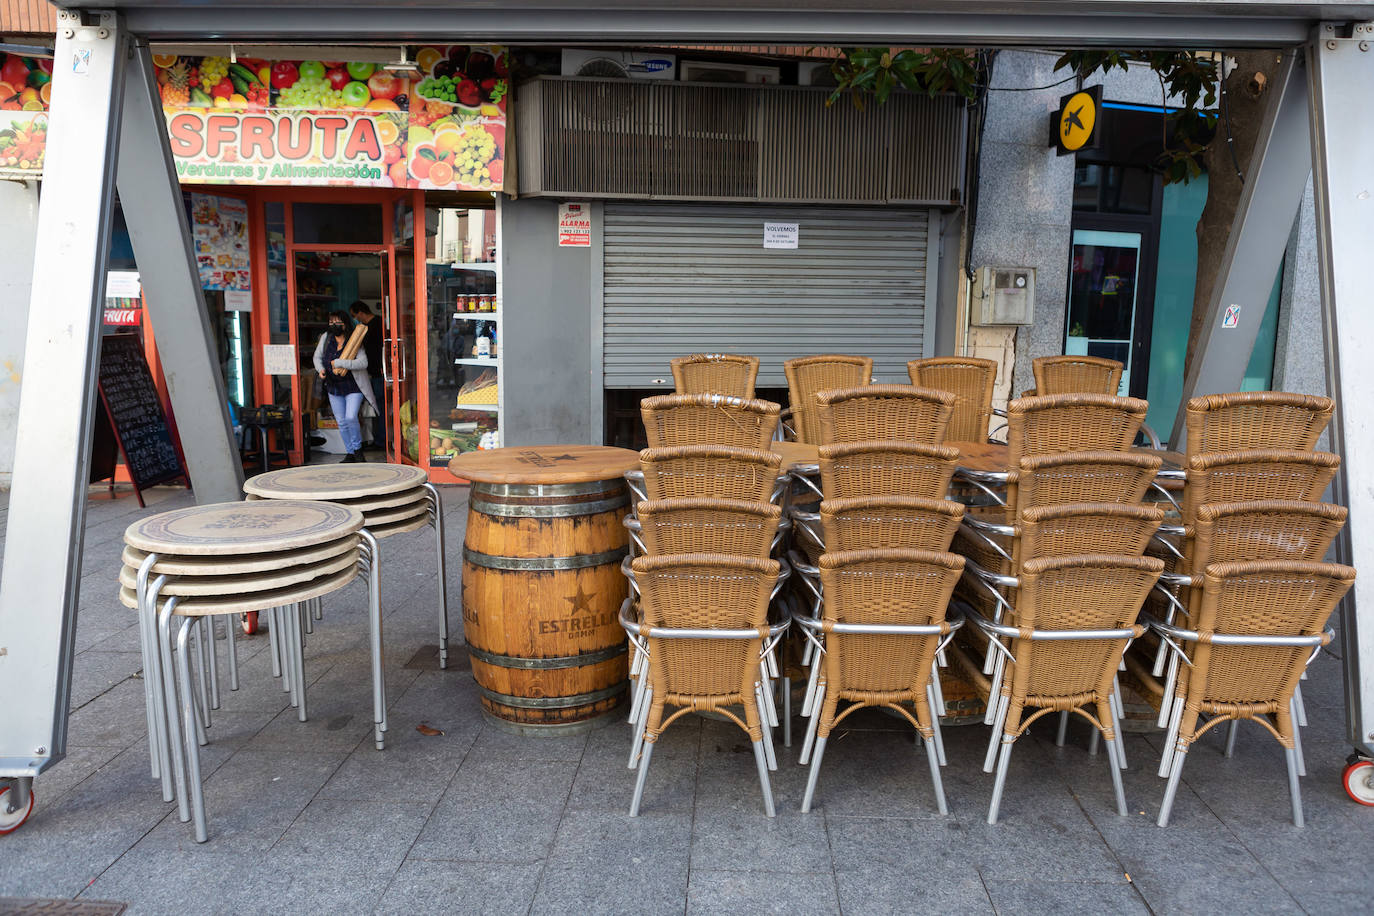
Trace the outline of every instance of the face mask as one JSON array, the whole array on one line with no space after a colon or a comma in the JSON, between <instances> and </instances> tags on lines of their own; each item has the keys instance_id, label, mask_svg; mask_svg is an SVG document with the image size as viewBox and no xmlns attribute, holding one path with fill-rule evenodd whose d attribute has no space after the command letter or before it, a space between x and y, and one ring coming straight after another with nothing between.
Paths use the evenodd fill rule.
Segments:
<instances>
[{"instance_id":1,"label":"face mask","mask_svg":"<svg viewBox=\"0 0 1374 916\"><path fill-rule=\"evenodd\" d=\"M339 334L343 332L343 324L335 322L329 324L329 328L332 333Z\"/></svg>"}]
</instances>

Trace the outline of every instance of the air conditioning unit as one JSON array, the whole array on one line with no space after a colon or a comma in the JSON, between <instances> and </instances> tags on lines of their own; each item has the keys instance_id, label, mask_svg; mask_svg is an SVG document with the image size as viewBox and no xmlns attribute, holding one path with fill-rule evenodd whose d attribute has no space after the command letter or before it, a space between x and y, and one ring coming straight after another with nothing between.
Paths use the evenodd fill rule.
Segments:
<instances>
[{"instance_id":1,"label":"air conditioning unit","mask_svg":"<svg viewBox=\"0 0 1374 916\"><path fill-rule=\"evenodd\" d=\"M815 63L801 63L798 67L798 85L805 86L827 87L832 88L837 85L837 80L832 71L832 61Z\"/></svg>"},{"instance_id":2,"label":"air conditioning unit","mask_svg":"<svg viewBox=\"0 0 1374 916\"><path fill-rule=\"evenodd\" d=\"M979 326L1012 325L1029 325L1033 321L1036 268L1018 267L982 267L976 272L972 286L970 323Z\"/></svg>"},{"instance_id":3,"label":"air conditioning unit","mask_svg":"<svg viewBox=\"0 0 1374 916\"><path fill-rule=\"evenodd\" d=\"M680 67L680 77L683 82L739 84L755 84L778 85L781 70L777 67L769 66L693 61L682 61Z\"/></svg>"},{"instance_id":4,"label":"air conditioning unit","mask_svg":"<svg viewBox=\"0 0 1374 916\"><path fill-rule=\"evenodd\" d=\"M605 50L563 49L561 74L565 76L597 77L608 79L635 78L673 80L677 77L677 63L675 55L631 51Z\"/></svg>"}]
</instances>

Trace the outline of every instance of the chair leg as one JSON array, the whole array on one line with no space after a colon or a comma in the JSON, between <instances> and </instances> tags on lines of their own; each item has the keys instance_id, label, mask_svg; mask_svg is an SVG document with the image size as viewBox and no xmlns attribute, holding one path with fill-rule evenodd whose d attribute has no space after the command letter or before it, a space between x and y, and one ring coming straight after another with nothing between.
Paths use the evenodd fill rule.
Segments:
<instances>
[{"instance_id":1,"label":"chair leg","mask_svg":"<svg viewBox=\"0 0 1374 916\"><path fill-rule=\"evenodd\" d=\"M942 709L942 704L938 705L933 685L927 684L927 699L931 714L931 721L933 733L933 741L939 765L943 766L947 765L947 760L943 742L939 715L936 710ZM920 736L918 732L918 741Z\"/></svg>"},{"instance_id":2,"label":"chair leg","mask_svg":"<svg viewBox=\"0 0 1374 916\"><path fill-rule=\"evenodd\" d=\"M176 601L174 596L158 613L158 644L162 676L163 702L175 788L179 819L184 823L190 820L190 815L185 767L185 749L192 739L183 737L180 719L172 652L171 620Z\"/></svg>"},{"instance_id":3,"label":"chair leg","mask_svg":"<svg viewBox=\"0 0 1374 916\"><path fill-rule=\"evenodd\" d=\"M775 771L778 767L772 738L772 727L763 705L764 690L760 684L756 683L755 688L755 703L759 710L760 727L763 735L762 742L765 752L765 757L769 770Z\"/></svg>"},{"instance_id":4,"label":"chair leg","mask_svg":"<svg viewBox=\"0 0 1374 916\"><path fill-rule=\"evenodd\" d=\"M828 738L823 737L817 739L813 751L807 785L801 808L802 813L808 813L811 809L823 755Z\"/></svg>"},{"instance_id":5,"label":"chair leg","mask_svg":"<svg viewBox=\"0 0 1374 916\"><path fill-rule=\"evenodd\" d=\"M1118 732L1118 739L1104 739L1107 749L1109 763L1117 805L1118 814L1123 817L1127 816L1127 811L1121 774L1121 770L1125 768L1119 758L1121 751L1120 737Z\"/></svg>"},{"instance_id":6,"label":"chair leg","mask_svg":"<svg viewBox=\"0 0 1374 916\"><path fill-rule=\"evenodd\" d=\"M1168 722L1168 727L1164 746L1166 750L1161 756L1161 762L1158 772L1158 777L1165 778L1170 775L1173 762L1173 752L1168 749L1175 748L1184 704L1180 699L1173 704L1173 711Z\"/></svg>"},{"instance_id":7,"label":"chair leg","mask_svg":"<svg viewBox=\"0 0 1374 916\"><path fill-rule=\"evenodd\" d=\"M301 608L300 617L303 622L303 628L304 634L313 635L314 630L313 626L314 620L313 615L310 611L309 603L302 603L300 607Z\"/></svg>"},{"instance_id":8,"label":"chair leg","mask_svg":"<svg viewBox=\"0 0 1374 916\"><path fill-rule=\"evenodd\" d=\"M1066 735L1069 716L1069 712L1066 710L1060 712L1059 718L1057 734L1055 743L1057 747L1064 747L1066 739Z\"/></svg>"},{"instance_id":9,"label":"chair leg","mask_svg":"<svg viewBox=\"0 0 1374 916\"><path fill-rule=\"evenodd\" d=\"M1233 756L1238 733L1239 719L1233 719L1229 724L1225 744L1224 755L1227 759Z\"/></svg>"},{"instance_id":10,"label":"chair leg","mask_svg":"<svg viewBox=\"0 0 1374 916\"><path fill-rule=\"evenodd\" d=\"M654 746L653 742L646 742L638 766L638 772L629 814L633 817L638 816L648 770Z\"/></svg>"},{"instance_id":11,"label":"chair leg","mask_svg":"<svg viewBox=\"0 0 1374 916\"><path fill-rule=\"evenodd\" d=\"M998 693L994 704L990 704L994 707L993 726L988 748L985 758L983 770L986 773L992 773L995 767L1002 733L1002 728L1006 718L1009 698Z\"/></svg>"},{"instance_id":12,"label":"chair leg","mask_svg":"<svg viewBox=\"0 0 1374 916\"><path fill-rule=\"evenodd\" d=\"M1173 712L1172 707L1176 704L1182 706L1182 699L1175 696L1175 687L1177 683L1178 663L1178 658L1176 654L1172 654L1169 661L1168 670L1168 675L1165 681L1160 713L1157 722L1158 727L1166 727Z\"/></svg>"},{"instance_id":13,"label":"chair leg","mask_svg":"<svg viewBox=\"0 0 1374 916\"><path fill-rule=\"evenodd\" d=\"M1294 717L1296 725L1300 727L1306 727L1308 724L1306 712L1300 684L1295 688L1294 697L1295 708Z\"/></svg>"},{"instance_id":14,"label":"chair leg","mask_svg":"<svg viewBox=\"0 0 1374 916\"><path fill-rule=\"evenodd\" d=\"M783 743L785 748L790 748L792 744L792 714L791 677L784 675L781 679L783 719Z\"/></svg>"},{"instance_id":15,"label":"chair leg","mask_svg":"<svg viewBox=\"0 0 1374 916\"><path fill-rule=\"evenodd\" d=\"M225 618L226 638L228 645L227 657L228 663L230 689L236 692L240 686L238 667L237 640L239 625L239 616L235 614Z\"/></svg>"},{"instance_id":16,"label":"chair leg","mask_svg":"<svg viewBox=\"0 0 1374 916\"><path fill-rule=\"evenodd\" d=\"M1173 758L1170 768L1169 780L1161 807L1157 824L1160 828L1167 826L1179 785L1183 765L1186 754L1186 750L1178 749L1173 752Z\"/></svg>"},{"instance_id":17,"label":"chair leg","mask_svg":"<svg viewBox=\"0 0 1374 916\"><path fill-rule=\"evenodd\" d=\"M195 660L197 667L198 687L200 699L199 708L201 725L204 729L211 726L210 715L212 696L210 690L210 657L205 636L207 618L198 618L194 621L197 625L195 637Z\"/></svg>"},{"instance_id":18,"label":"chair leg","mask_svg":"<svg viewBox=\"0 0 1374 916\"><path fill-rule=\"evenodd\" d=\"M1128 769L1126 760L1124 734L1122 727L1122 710L1119 699L1120 693L1119 683L1114 678L1114 689L1109 698L1109 704L1113 725L1114 732L1117 736L1115 749L1117 765L1123 770Z\"/></svg>"},{"instance_id":19,"label":"chair leg","mask_svg":"<svg viewBox=\"0 0 1374 916\"><path fill-rule=\"evenodd\" d=\"M992 673L990 679L989 698L1001 696L1001 681L1004 674L1003 657L998 652L998 656L994 661ZM994 725L996 714L996 702L988 702L983 724Z\"/></svg>"},{"instance_id":20,"label":"chair leg","mask_svg":"<svg viewBox=\"0 0 1374 916\"><path fill-rule=\"evenodd\" d=\"M810 667L806 692L805 691L801 713L805 717L810 717L815 713L817 700L816 695L819 688L820 668L820 660L818 657Z\"/></svg>"},{"instance_id":21,"label":"chair leg","mask_svg":"<svg viewBox=\"0 0 1374 916\"><path fill-rule=\"evenodd\" d=\"M283 678L279 645L279 634L276 624L277 619L276 608L272 608L259 616L267 621L268 629L270 657L273 678Z\"/></svg>"},{"instance_id":22,"label":"chair leg","mask_svg":"<svg viewBox=\"0 0 1374 916\"><path fill-rule=\"evenodd\" d=\"M197 620L189 617L182 620L177 637L176 661L179 699L184 726L184 732L187 736L194 734L197 718L192 691L188 645L189 632ZM184 749L186 760L188 791L196 841L203 844L208 838L208 834L198 746L192 740L186 740Z\"/></svg>"},{"instance_id":23,"label":"chair leg","mask_svg":"<svg viewBox=\"0 0 1374 916\"><path fill-rule=\"evenodd\" d=\"M987 820L988 825L993 825L997 823L1001 800L1007 775L1011 753L1016 738L1003 734L1001 741L1001 750Z\"/></svg>"},{"instance_id":24,"label":"chair leg","mask_svg":"<svg viewBox=\"0 0 1374 916\"><path fill-rule=\"evenodd\" d=\"M1286 748L1285 755L1287 766L1290 796L1292 808L1293 822L1295 826L1300 828L1304 826L1304 818L1300 794L1299 773L1300 758L1294 749Z\"/></svg>"},{"instance_id":25,"label":"chair leg","mask_svg":"<svg viewBox=\"0 0 1374 916\"><path fill-rule=\"evenodd\" d=\"M215 617L207 616L203 618L202 632L209 664L210 693L211 709L221 709L216 639Z\"/></svg>"},{"instance_id":26,"label":"chair leg","mask_svg":"<svg viewBox=\"0 0 1374 916\"><path fill-rule=\"evenodd\" d=\"M322 621L323 619L323 610L322 597L313 598L313 610L315 619Z\"/></svg>"},{"instance_id":27,"label":"chair leg","mask_svg":"<svg viewBox=\"0 0 1374 916\"><path fill-rule=\"evenodd\" d=\"M645 727L650 703L652 699L652 685L644 687L644 698L642 702L640 715L635 724L635 731L628 765L628 769L634 769L641 761L641 750L648 750L644 747Z\"/></svg>"},{"instance_id":28,"label":"chair leg","mask_svg":"<svg viewBox=\"0 0 1374 916\"><path fill-rule=\"evenodd\" d=\"M824 700L825 685L819 685L815 700L815 707L811 716L799 759L799 765L807 765L811 755L814 742L816 739L821 711L820 707Z\"/></svg>"},{"instance_id":29,"label":"chair leg","mask_svg":"<svg viewBox=\"0 0 1374 916\"><path fill-rule=\"evenodd\" d=\"M771 818L775 816L775 808L768 773L769 769L762 741L754 741L753 746L763 796L766 815Z\"/></svg>"},{"instance_id":30,"label":"chair leg","mask_svg":"<svg viewBox=\"0 0 1374 916\"><path fill-rule=\"evenodd\" d=\"M945 762L939 759L938 749L934 742L927 740L925 742L928 761L932 782L932 786L936 801L938 812L942 815L948 815L948 807L944 792L940 767ZM938 738L938 731L934 734Z\"/></svg>"},{"instance_id":31,"label":"chair leg","mask_svg":"<svg viewBox=\"0 0 1374 916\"><path fill-rule=\"evenodd\" d=\"M1294 720L1293 732L1294 742L1294 753L1296 761L1297 771L1300 776L1306 776L1305 759L1302 747L1302 741L1299 728L1296 723L1296 701L1290 701L1290 712L1292 712Z\"/></svg>"}]
</instances>

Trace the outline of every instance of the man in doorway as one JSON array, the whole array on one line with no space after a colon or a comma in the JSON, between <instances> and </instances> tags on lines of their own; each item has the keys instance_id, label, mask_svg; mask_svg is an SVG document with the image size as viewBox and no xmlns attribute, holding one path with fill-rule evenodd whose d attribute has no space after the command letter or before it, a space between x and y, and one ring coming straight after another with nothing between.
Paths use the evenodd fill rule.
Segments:
<instances>
[{"instance_id":1,"label":"man in doorway","mask_svg":"<svg viewBox=\"0 0 1374 916\"><path fill-rule=\"evenodd\" d=\"M382 369L384 341L383 323L367 304L360 300L352 303L350 311L355 319L368 328L363 340L363 348L367 356L373 392L379 409L373 430L373 440L369 447L385 451L388 431L385 381Z\"/></svg>"}]
</instances>

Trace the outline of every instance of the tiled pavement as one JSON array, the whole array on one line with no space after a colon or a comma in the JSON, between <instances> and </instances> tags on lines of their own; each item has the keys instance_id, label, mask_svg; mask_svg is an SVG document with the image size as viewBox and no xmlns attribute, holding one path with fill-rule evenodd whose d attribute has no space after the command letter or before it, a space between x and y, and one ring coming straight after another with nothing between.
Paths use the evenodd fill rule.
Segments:
<instances>
[{"instance_id":1,"label":"tiled pavement","mask_svg":"<svg viewBox=\"0 0 1374 916\"><path fill-rule=\"evenodd\" d=\"M1346 753L1340 661L1326 654L1315 663L1305 689L1311 725L1304 733L1309 773L1303 783L1308 825L1299 831L1289 823L1282 753L1257 727L1243 728L1235 758L1223 759L1213 738L1191 756L1170 828L1153 826L1164 783L1153 775L1162 739L1157 731L1127 737L1129 818L1115 814L1105 756L1088 757L1084 729L1074 728L1064 749L1054 747L1052 726L1018 743L999 825L984 824L992 778L980 772L986 727L947 727L949 817L935 814L923 754L887 717L872 713L831 739L814 812L798 813L805 775L793 750L779 749L776 820L763 817L748 741L720 722L691 720L669 729L654 757L641 818L629 819L628 729L620 721L580 737L537 740L511 736L483 722L466 663L439 672L433 657L435 588L428 530L383 542L390 729L386 752L371 748L362 586L332 598L306 649L312 719L299 723L268 668L264 636L241 642L243 689L226 695L204 748L211 840L199 846L149 779L136 627L113 597L122 530L143 511L127 496L90 502L68 757L36 782L38 804L31 822L0 842L0 895L128 900L134 913L266 912L695 913L1024 913L1357 912L1374 898L1374 812L1348 802L1338 781ZM466 489L443 488L452 555L460 543ZM147 513L188 504L184 489L153 490ZM454 626L460 621L457 561L448 570ZM444 732L430 737L415 730L423 723Z\"/></svg>"}]
</instances>

